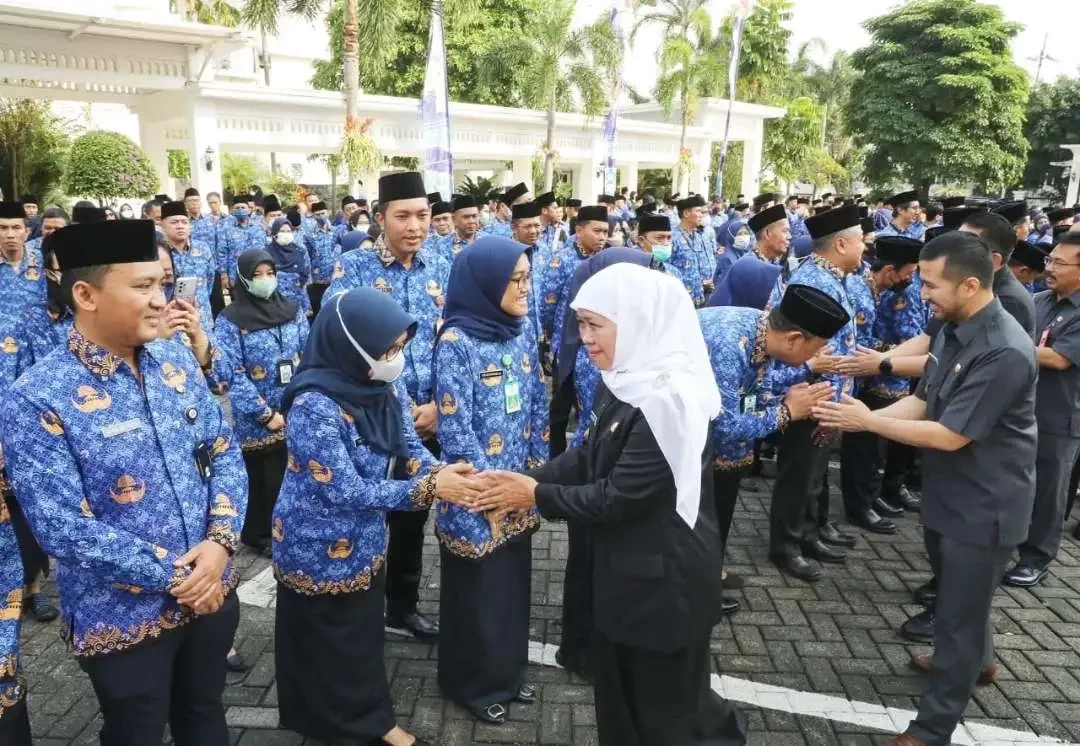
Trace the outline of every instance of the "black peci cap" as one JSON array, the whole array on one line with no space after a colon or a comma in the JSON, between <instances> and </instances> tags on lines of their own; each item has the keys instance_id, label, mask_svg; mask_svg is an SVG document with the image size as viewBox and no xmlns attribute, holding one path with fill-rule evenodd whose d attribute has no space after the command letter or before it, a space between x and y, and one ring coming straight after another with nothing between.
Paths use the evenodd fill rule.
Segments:
<instances>
[{"instance_id":1,"label":"black peci cap","mask_svg":"<svg viewBox=\"0 0 1080 746\"><path fill-rule=\"evenodd\" d=\"M805 220L805 226L812 239L818 239L855 226L860 226L861 220L857 206L853 205L846 205L815 214Z\"/></svg>"},{"instance_id":2,"label":"black peci cap","mask_svg":"<svg viewBox=\"0 0 1080 746\"><path fill-rule=\"evenodd\" d=\"M576 219L577 225L581 225L586 222L591 221L598 221L608 223L608 212L606 207L601 205L590 206L582 207L579 212Z\"/></svg>"},{"instance_id":3,"label":"black peci cap","mask_svg":"<svg viewBox=\"0 0 1080 746\"><path fill-rule=\"evenodd\" d=\"M776 204L769 208L758 213L749 219L747 224L752 233L756 234L768 226L775 222L787 219L786 207L782 204Z\"/></svg>"},{"instance_id":4,"label":"black peci cap","mask_svg":"<svg viewBox=\"0 0 1080 746\"><path fill-rule=\"evenodd\" d=\"M913 202L918 201L918 192L915 190L910 190L891 195L886 201L885 203L895 207L896 206Z\"/></svg>"},{"instance_id":5,"label":"black peci cap","mask_svg":"<svg viewBox=\"0 0 1080 746\"><path fill-rule=\"evenodd\" d=\"M850 321L850 316L840 303L824 292L813 287L800 284L792 284L787 287L779 307L782 314L791 322L803 330L817 337L830 339Z\"/></svg>"},{"instance_id":6,"label":"black peci cap","mask_svg":"<svg viewBox=\"0 0 1080 746\"><path fill-rule=\"evenodd\" d=\"M24 207L22 202L6 201L0 201L0 219L25 219L26 216Z\"/></svg>"},{"instance_id":7,"label":"black peci cap","mask_svg":"<svg viewBox=\"0 0 1080 746\"><path fill-rule=\"evenodd\" d=\"M535 201L542 209L556 202L556 198L553 192L549 191L536 197Z\"/></svg>"},{"instance_id":8,"label":"black peci cap","mask_svg":"<svg viewBox=\"0 0 1080 746\"><path fill-rule=\"evenodd\" d=\"M513 202L528 193L528 186L523 182L522 182L508 189L499 197L499 201L509 206L512 206Z\"/></svg>"},{"instance_id":9,"label":"black peci cap","mask_svg":"<svg viewBox=\"0 0 1080 746\"><path fill-rule=\"evenodd\" d=\"M1010 259L1010 263L1017 263L1040 272L1045 269L1045 264L1048 253L1043 250L1024 241L1017 241L1014 250Z\"/></svg>"},{"instance_id":10,"label":"black peci cap","mask_svg":"<svg viewBox=\"0 0 1080 746\"><path fill-rule=\"evenodd\" d=\"M541 213L541 205L536 201L531 201L512 206L512 220L516 220L539 217Z\"/></svg>"},{"instance_id":11,"label":"black peci cap","mask_svg":"<svg viewBox=\"0 0 1080 746\"><path fill-rule=\"evenodd\" d=\"M452 210L455 211L478 207L475 198L470 195L463 195L459 194L453 196L451 203Z\"/></svg>"},{"instance_id":12,"label":"black peci cap","mask_svg":"<svg viewBox=\"0 0 1080 746\"><path fill-rule=\"evenodd\" d=\"M421 173L412 171L403 171L388 174L381 176L378 183L380 204L385 205L392 201L409 199L422 198L426 200L427 196Z\"/></svg>"},{"instance_id":13,"label":"black peci cap","mask_svg":"<svg viewBox=\"0 0 1080 746\"><path fill-rule=\"evenodd\" d=\"M956 230L962 225L968 217L979 214L985 213L986 209L982 207L953 207L944 210L942 216L942 225L946 231Z\"/></svg>"},{"instance_id":14,"label":"black peci cap","mask_svg":"<svg viewBox=\"0 0 1080 746\"><path fill-rule=\"evenodd\" d=\"M1028 211L1026 201L1008 201L993 208L991 212L1001 215L1012 224L1020 223L1026 216Z\"/></svg>"},{"instance_id":15,"label":"black peci cap","mask_svg":"<svg viewBox=\"0 0 1080 746\"><path fill-rule=\"evenodd\" d=\"M651 232L671 232L672 228L670 219L668 215L651 212L639 215L637 230L639 235Z\"/></svg>"},{"instance_id":16,"label":"black peci cap","mask_svg":"<svg viewBox=\"0 0 1080 746\"><path fill-rule=\"evenodd\" d=\"M158 261L157 241L154 223L150 220L123 220L119 221L105 221L75 224L56 230L49 238L49 247L55 254L62 271L94 266Z\"/></svg>"},{"instance_id":17,"label":"black peci cap","mask_svg":"<svg viewBox=\"0 0 1080 746\"><path fill-rule=\"evenodd\" d=\"M894 236L890 235L877 237L874 243L876 259L899 267L908 264L917 263L923 246L922 241L901 236Z\"/></svg>"},{"instance_id":18,"label":"black peci cap","mask_svg":"<svg viewBox=\"0 0 1080 746\"><path fill-rule=\"evenodd\" d=\"M161 205L161 216L162 220L175 216L187 216L187 210L183 202L179 201L171 201Z\"/></svg>"},{"instance_id":19,"label":"black peci cap","mask_svg":"<svg viewBox=\"0 0 1080 746\"><path fill-rule=\"evenodd\" d=\"M443 201L439 201L431 204L431 216L434 217L439 215L451 213L453 211L451 203Z\"/></svg>"}]
</instances>

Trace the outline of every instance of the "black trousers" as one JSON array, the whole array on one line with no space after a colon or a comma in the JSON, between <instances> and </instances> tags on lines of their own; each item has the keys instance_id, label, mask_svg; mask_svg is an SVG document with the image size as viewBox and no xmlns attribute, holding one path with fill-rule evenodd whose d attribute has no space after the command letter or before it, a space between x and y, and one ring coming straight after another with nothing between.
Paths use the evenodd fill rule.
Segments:
<instances>
[{"instance_id":1,"label":"black trousers","mask_svg":"<svg viewBox=\"0 0 1080 746\"><path fill-rule=\"evenodd\" d=\"M39 577L48 575L49 567L49 557L40 546L33 534L29 524L13 492L7 492L4 496L11 519L12 527L16 537L23 569L23 584L27 587L31 586Z\"/></svg>"},{"instance_id":2,"label":"black trousers","mask_svg":"<svg viewBox=\"0 0 1080 746\"><path fill-rule=\"evenodd\" d=\"M829 447L815 445L812 438L816 425L813 420L793 422L785 431L779 448L777 473L770 506L770 555L777 557L801 556L803 543L817 539L819 527L827 520L827 490L822 497L823 476L828 467Z\"/></svg>"},{"instance_id":3,"label":"black trousers","mask_svg":"<svg viewBox=\"0 0 1080 746\"><path fill-rule=\"evenodd\" d=\"M98 699L104 721L100 733L100 746L149 746L159 744L168 723L175 746L227 746L230 742L222 699L226 675L225 661L239 620L239 602L233 593L217 613L199 618L121 652L81 659L79 665L89 676Z\"/></svg>"},{"instance_id":4,"label":"black trousers","mask_svg":"<svg viewBox=\"0 0 1080 746\"><path fill-rule=\"evenodd\" d=\"M268 447L242 452L248 477L249 494L247 510L241 535L242 542L247 545L260 548L270 542L271 534L272 513L279 493L287 463L288 454L284 441Z\"/></svg>"},{"instance_id":5,"label":"black trousers","mask_svg":"<svg viewBox=\"0 0 1080 746\"><path fill-rule=\"evenodd\" d=\"M328 287L328 283L309 283L307 290L311 303L313 315L317 315L321 307L322 299Z\"/></svg>"},{"instance_id":6,"label":"black trousers","mask_svg":"<svg viewBox=\"0 0 1080 746\"><path fill-rule=\"evenodd\" d=\"M592 581L593 559L592 553L593 545L591 529L586 525L571 521L567 523L568 533L568 555L565 568L562 616L562 631L559 649L560 655L568 666L582 670L592 670L590 662L593 638L593 594Z\"/></svg>"},{"instance_id":7,"label":"black trousers","mask_svg":"<svg viewBox=\"0 0 1080 746\"><path fill-rule=\"evenodd\" d=\"M740 469L728 470L715 469L713 476L713 493L721 544L725 552L732 523L740 485L749 467L745 467Z\"/></svg>"},{"instance_id":8,"label":"black trousers","mask_svg":"<svg viewBox=\"0 0 1080 746\"><path fill-rule=\"evenodd\" d=\"M841 440L841 488L845 510L849 516L870 509L874 502L882 493L881 465L885 458L883 440L875 434L866 432L842 433ZM859 397L871 410L877 410L889 405L892 401L870 394L864 394ZM901 470L900 474L901 484L905 472Z\"/></svg>"},{"instance_id":9,"label":"black trousers","mask_svg":"<svg viewBox=\"0 0 1080 746\"><path fill-rule=\"evenodd\" d=\"M576 403L576 395L574 387L573 375L571 374L562 385L554 388L550 404L550 455L552 459L567 450L567 430L569 423L571 410ZM583 426L579 422L579 427Z\"/></svg>"},{"instance_id":10,"label":"black trousers","mask_svg":"<svg viewBox=\"0 0 1080 746\"><path fill-rule=\"evenodd\" d=\"M386 617L399 623L405 617L416 612L419 598L419 586L423 569L423 547L429 510L420 511L388 512L389 537L387 555L386 582ZM442 450L436 440L425 441L425 447L438 458Z\"/></svg>"},{"instance_id":11,"label":"black trousers","mask_svg":"<svg viewBox=\"0 0 1080 746\"><path fill-rule=\"evenodd\" d=\"M1065 520L1069 518L1075 501L1077 490L1080 486L1080 457L1078 457L1072 468L1068 490L1066 497Z\"/></svg>"},{"instance_id":12,"label":"black trousers","mask_svg":"<svg viewBox=\"0 0 1080 746\"><path fill-rule=\"evenodd\" d=\"M25 692L23 698L16 704L5 709L0 717L0 743L4 746L32 746L32 736Z\"/></svg>"}]
</instances>

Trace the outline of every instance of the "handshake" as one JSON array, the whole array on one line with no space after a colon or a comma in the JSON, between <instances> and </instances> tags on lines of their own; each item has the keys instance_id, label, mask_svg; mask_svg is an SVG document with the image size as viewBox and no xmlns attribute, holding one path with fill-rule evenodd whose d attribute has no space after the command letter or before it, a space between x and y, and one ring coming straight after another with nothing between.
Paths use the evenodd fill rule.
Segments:
<instances>
[{"instance_id":1,"label":"handshake","mask_svg":"<svg viewBox=\"0 0 1080 746\"><path fill-rule=\"evenodd\" d=\"M535 505L535 494L536 480L522 474L504 471L477 472L470 463L454 463L446 466L437 473L436 480L436 497L469 509L473 513L494 511L502 514L529 509Z\"/></svg>"}]
</instances>

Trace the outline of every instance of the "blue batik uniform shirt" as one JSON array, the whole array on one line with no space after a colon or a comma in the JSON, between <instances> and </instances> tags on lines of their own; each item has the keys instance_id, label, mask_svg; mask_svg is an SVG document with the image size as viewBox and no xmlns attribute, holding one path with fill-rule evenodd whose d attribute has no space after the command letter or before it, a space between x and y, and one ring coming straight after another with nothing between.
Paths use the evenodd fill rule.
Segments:
<instances>
[{"instance_id":1,"label":"blue batik uniform shirt","mask_svg":"<svg viewBox=\"0 0 1080 746\"><path fill-rule=\"evenodd\" d=\"M389 295L418 322L416 336L405 349L406 361L403 379L407 393L415 404L422 405L432 402L432 358L434 341L444 302L444 292L450 269L440 256L421 250L414 255L411 268L405 268L384 245L381 236L374 250L357 250L342 255L323 303L325 306L335 295L357 287L371 287Z\"/></svg>"},{"instance_id":2,"label":"blue batik uniform shirt","mask_svg":"<svg viewBox=\"0 0 1080 746\"><path fill-rule=\"evenodd\" d=\"M913 222L904 230L899 229L894 223L890 222L886 227L876 232L876 237L891 236L899 236L921 241L924 239L926 227L922 224Z\"/></svg>"},{"instance_id":3,"label":"blue batik uniform shirt","mask_svg":"<svg viewBox=\"0 0 1080 746\"><path fill-rule=\"evenodd\" d=\"M702 274L703 270L701 256L704 251L703 240L696 230L687 232L682 225L672 224L676 226L673 231L673 245L670 263L676 269L692 299L695 305L701 305L705 301L703 282L705 278ZM713 278L712 271L707 277Z\"/></svg>"},{"instance_id":4,"label":"blue batik uniform shirt","mask_svg":"<svg viewBox=\"0 0 1080 746\"><path fill-rule=\"evenodd\" d=\"M0 257L0 312L20 320L31 307L46 304L47 288L42 255L37 249L25 248L21 263L14 265Z\"/></svg>"},{"instance_id":5,"label":"blue batik uniform shirt","mask_svg":"<svg viewBox=\"0 0 1080 746\"><path fill-rule=\"evenodd\" d=\"M42 548L57 561L64 633L77 657L120 652L196 618L168 593L191 571L173 566L176 560L206 538L235 551L247 504L247 478L241 455L221 406L208 389L202 372L188 348L170 341L153 341L138 350L139 378L126 363L73 330L64 345L19 379L7 394L3 414L4 455L14 491ZM195 457L197 446L208 454L211 466L208 478L199 470ZM223 591L230 593L237 578L230 560L223 577Z\"/></svg>"},{"instance_id":6,"label":"blue batik uniform shirt","mask_svg":"<svg viewBox=\"0 0 1080 746\"><path fill-rule=\"evenodd\" d=\"M215 256L209 245L193 238L182 250L169 245L169 249L172 259L175 278L192 276L198 278L198 284L196 292L196 304L200 317L200 325L209 335L214 325L214 319L211 308L211 294L218 275Z\"/></svg>"},{"instance_id":7,"label":"blue batik uniform shirt","mask_svg":"<svg viewBox=\"0 0 1080 746\"><path fill-rule=\"evenodd\" d=\"M274 571L278 580L292 591L310 596L367 591L385 563L388 540L386 511L424 510L433 503L438 462L423 445L413 427L409 398L400 383L395 383L408 457L403 464L360 439L353 418L333 400L316 390L298 394L287 414L288 459L283 484L274 508L272 526Z\"/></svg>"},{"instance_id":8,"label":"blue batik uniform shirt","mask_svg":"<svg viewBox=\"0 0 1080 746\"><path fill-rule=\"evenodd\" d=\"M481 340L454 326L443 331L435 351L436 399L438 403L438 436L443 458L449 463L467 460L479 471L498 470L521 472L547 461L550 432L548 422L549 402L542 379L531 322L526 321L522 333L504 342ZM498 523L492 523L486 514L472 513L466 508L443 501L439 504L436 527L440 541L452 553L470 559L482 557L517 537L530 534L539 527L540 519L536 508L510 513ZM516 383L520 396L519 406L511 412L506 399L506 383Z\"/></svg>"},{"instance_id":9,"label":"blue batik uniform shirt","mask_svg":"<svg viewBox=\"0 0 1080 746\"><path fill-rule=\"evenodd\" d=\"M542 301L542 306L539 313L544 338L551 340L556 345L562 338L562 332L571 299L568 295L571 281L577 266L589 256L583 253L578 245L575 235L558 251L553 256L540 278L540 290L538 294Z\"/></svg>"},{"instance_id":10,"label":"blue batik uniform shirt","mask_svg":"<svg viewBox=\"0 0 1080 746\"><path fill-rule=\"evenodd\" d=\"M228 216L219 222L219 228L217 248L217 268L220 273L228 276L230 283L235 283L237 279L237 268L236 263L239 255L249 250L265 249L267 241L267 234L264 228L253 218L248 218L245 225L241 226L233 216Z\"/></svg>"},{"instance_id":11,"label":"blue batik uniform shirt","mask_svg":"<svg viewBox=\"0 0 1080 746\"><path fill-rule=\"evenodd\" d=\"M482 234L493 235L508 238L512 238L512 229L510 220L505 221L493 216L486 226L483 226L480 231Z\"/></svg>"},{"instance_id":12,"label":"blue batik uniform shirt","mask_svg":"<svg viewBox=\"0 0 1080 746\"><path fill-rule=\"evenodd\" d=\"M886 351L924 332L928 321L928 310L921 298L921 279L916 271L910 284L901 291L889 289L881 291L877 305L875 338L880 342L879 351ZM859 385L863 391L885 399L897 400L910 394L910 379L904 377L876 375Z\"/></svg>"}]
</instances>

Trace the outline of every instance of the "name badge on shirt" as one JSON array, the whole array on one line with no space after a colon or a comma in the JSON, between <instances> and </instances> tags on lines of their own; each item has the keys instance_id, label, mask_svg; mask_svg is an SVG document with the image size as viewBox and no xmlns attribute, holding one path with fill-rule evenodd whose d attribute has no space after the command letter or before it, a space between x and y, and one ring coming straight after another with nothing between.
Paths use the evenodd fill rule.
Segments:
<instances>
[{"instance_id":1,"label":"name badge on shirt","mask_svg":"<svg viewBox=\"0 0 1080 746\"><path fill-rule=\"evenodd\" d=\"M278 384L283 385L288 385L292 380L294 372L294 362L291 360L281 360L277 362L277 374Z\"/></svg>"},{"instance_id":2,"label":"name badge on shirt","mask_svg":"<svg viewBox=\"0 0 1080 746\"><path fill-rule=\"evenodd\" d=\"M102 428L101 432L103 437L110 438L141 429L143 423L138 419L134 418L121 422L113 423Z\"/></svg>"},{"instance_id":3,"label":"name badge on shirt","mask_svg":"<svg viewBox=\"0 0 1080 746\"><path fill-rule=\"evenodd\" d=\"M747 395L742 398L742 413L746 414L756 411L757 396L752 394L751 395Z\"/></svg>"}]
</instances>

